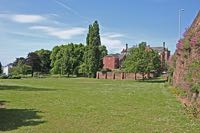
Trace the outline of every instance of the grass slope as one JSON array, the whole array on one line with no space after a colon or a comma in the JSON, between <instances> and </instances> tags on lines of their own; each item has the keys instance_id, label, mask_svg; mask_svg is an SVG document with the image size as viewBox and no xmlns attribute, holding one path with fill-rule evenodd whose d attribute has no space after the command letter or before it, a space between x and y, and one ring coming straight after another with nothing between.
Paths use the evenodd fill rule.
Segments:
<instances>
[{"instance_id":1,"label":"grass slope","mask_svg":"<svg viewBox=\"0 0 200 133\"><path fill-rule=\"evenodd\" d=\"M32 79L10 80L0 80L0 107L6 107L0 110L0 131L23 133L73 133L108 133L112 132L117 133L140 132L165 132L163 133L170 132L193 132L191 133L199 132L200 128L200 122L185 115L183 109L174 96L164 87L164 83L154 82L115 81L109 80L81 79L56 79L51 78L47 79Z\"/></svg>"}]
</instances>

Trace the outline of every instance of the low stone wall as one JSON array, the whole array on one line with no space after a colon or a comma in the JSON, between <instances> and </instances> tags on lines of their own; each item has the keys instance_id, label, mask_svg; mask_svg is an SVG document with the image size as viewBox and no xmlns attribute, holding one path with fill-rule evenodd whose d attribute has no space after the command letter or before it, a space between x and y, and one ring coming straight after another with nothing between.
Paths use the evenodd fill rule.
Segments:
<instances>
[{"instance_id":1,"label":"low stone wall","mask_svg":"<svg viewBox=\"0 0 200 133\"><path fill-rule=\"evenodd\" d=\"M118 72L103 72L105 73L101 72L97 72L96 77L98 79L106 79L121 80L129 80L142 79L142 75L138 73L137 74L133 73ZM150 76L150 78L154 78L155 77L153 73L151 73ZM146 78L149 76L145 75L145 79Z\"/></svg>"},{"instance_id":2,"label":"low stone wall","mask_svg":"<svg viewBox=\"0 0 200 133\"><path fill-rule=\"evenodd\" d=\"M112 72L107 72L106 75L107 75L107 79L114 79L114 76Z\"/></svg>"}]
</instances>

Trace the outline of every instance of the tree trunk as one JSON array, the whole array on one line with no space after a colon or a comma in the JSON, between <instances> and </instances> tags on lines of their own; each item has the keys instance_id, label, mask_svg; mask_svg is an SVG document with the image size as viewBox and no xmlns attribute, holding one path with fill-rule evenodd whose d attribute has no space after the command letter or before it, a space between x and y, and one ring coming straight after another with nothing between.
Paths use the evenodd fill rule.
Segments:
<instances>
[{"instance_id":1,"label":"tree trunk","mask_svg":"<svg viewBox=\"0 0 200 133\"><path fill-rule=\"evenodd\" d=\"M135 73L135 77L134 77L136 81L137 79L137 73Z\"/></svg>"},{"instance_id":2,"label":"tree trunk","mask_svg":"<svg viewBox=\"0 0 200 133\"><path fill-rule=\"evenodd\" d=\"M93 73L92 77L95 78L96 78L96 73Z\"/></svg>"},{"instance_id":3,"label":"tree trunk","mask_svg":"<svg viewBox=\"0 0 200 133\"><path fill-rule=\"evenodd\" d=\"M32 78L34 73L32 69L31 76L32 76Z\"/></svg>"},{"instance_id":4,"label":"tree trunk","mask_svg":"<svg viewBox=\"0 0 200 133\"><path fill-rule=\"evenodd\" d=\"M147 77L149 80L150 76L150 72L148 72Z\"/></svg>"},{"instance_id":5,"label":"tree trunk","mask_svg":"<svg viewBox=\"0 0 200 133\"><path fill-rule=\"evenodd\" d=\"M142 78L144 82L144 75L146 74L142 73Z\"/></svg>"}]
</instances>

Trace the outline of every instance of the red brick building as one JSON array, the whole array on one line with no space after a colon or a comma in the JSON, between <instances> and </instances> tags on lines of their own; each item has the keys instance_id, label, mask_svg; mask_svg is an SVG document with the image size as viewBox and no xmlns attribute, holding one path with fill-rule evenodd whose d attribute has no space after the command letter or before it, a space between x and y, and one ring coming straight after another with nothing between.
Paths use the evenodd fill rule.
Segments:
<instances>
[{"instance_id":1,"label":"red brick building","mask_svg":"<svg viewBox=\"0 0 200 133\"><path fill-rule=\"evenodd\" d=\"M119 54L112 54L105 56L103 59L103 64L104 64L103 68L106 69L110 69L111 70L120 68L119 67Z\"/></svg>"},{"instance_id":2,"label":"red brick building","mask_svg":"<svg viewBox=\"0 0 200 133\"><path fill-rule=\"evenodd\" d=\"M112 54L108 55L103 58L103 62L104 66L103 67L104 69L108 69L112 70L115 69L119 69L122 65L123 61L124 61L127 54L129 50L128 47L127 43L126 45L126 49L123 49L121 52L121 54ZM170 55L170 51L166 48L165 47L165 43L163 43L163 47L153 47L147 46L147 47L156 51L159 53L161 62L162 62L162 65L166 63L169 59Z\"/></svg>"},{"instance_id":3,"label":"red brick building","mask_svg":"<svg viewBox=\"0 0 200 133\"><path fill-rule=\"evenodd\" d=\"M112 54L108 55L103 58L103 64L104 64L103 68L106 69L112 70L115 69L119 69L121 67L122 63L124 60L126 56L128 49L128 44L126 44L126 49L123 49L121 52L121 54Z\"/></svg>"}]
</instances>

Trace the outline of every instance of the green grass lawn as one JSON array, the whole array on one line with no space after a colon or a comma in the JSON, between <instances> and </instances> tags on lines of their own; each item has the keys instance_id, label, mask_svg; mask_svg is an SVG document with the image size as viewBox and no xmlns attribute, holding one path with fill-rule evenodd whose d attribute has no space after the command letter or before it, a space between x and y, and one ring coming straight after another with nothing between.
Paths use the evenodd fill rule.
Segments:
<instances>
[{"instance_id":1,"label":"green grass lawn","mask_svg":"<svg viewBox=\"0 0 200 133\"><path fill-rule=\"evenodd\" d=\"M46 79L32 79L10 80L0 80L0 132L45 133L116 133L126 133L141 132L147 133L156 132L171 133L169 132L178 133L184 133L182 132L195 133L200 131L200 121L188 117L180 103L176 99L174 95L170 93L168 89L164 87L164 83L160 82L145 82L123 81L104 80L86 79L64 79L48 78Z\"/></svg>"}]
</instances>

